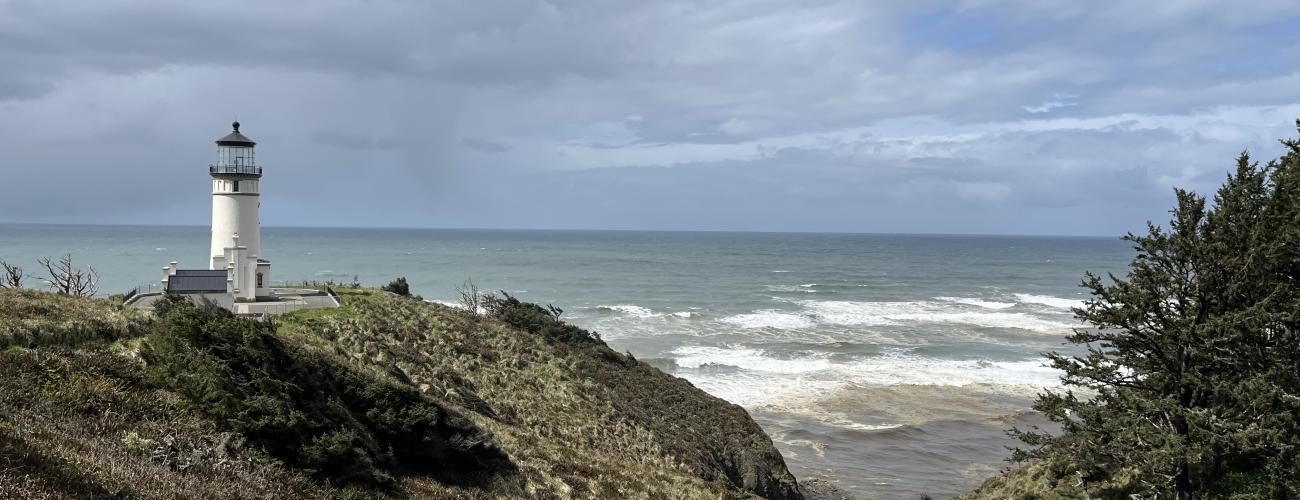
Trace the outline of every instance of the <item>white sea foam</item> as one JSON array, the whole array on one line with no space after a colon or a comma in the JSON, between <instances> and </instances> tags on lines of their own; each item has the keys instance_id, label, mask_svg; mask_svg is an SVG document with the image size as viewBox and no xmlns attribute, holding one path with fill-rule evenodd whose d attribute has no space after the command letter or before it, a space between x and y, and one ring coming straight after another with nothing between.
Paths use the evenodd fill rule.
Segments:
<instances>
[{"instance_id":1,"label":"white sea foam","mask_svg":"<svg viewBox=\"0 0 1300 500\"><path fill-rule=\"evenodd\" d=\"M1018 329L1049 333L1062 333L1080 324L1049 315L1045 317L1031 312L1016 312L1002 311L1016 304L965 298L940 297L935 301L895 301L873 302L798 300L773 297L775 301L799 304L803 311L784 311L768 309L721 318L721 322L747 328L769 328L791 330L812 328L820 324L848 326L891 326L909 323L939 323L964 324L980 327ZM973 309L966 305L978 307Z\"/></svg>"},{"instance_id":2,"label":"white sea foam","mask_svg":"<svg viewBox=\"0 0 1300 500\"><path fill-rule=\"evenodd\" d=\"M953 323L995 328L1012 328L1043 332L1058 332L1067 330L1077 325L1024 313L975 311L953 309L950 305L927 302L864 302L842 301L800 301L806 310L822 324L881 326L913 322Z\"/></svg>"},{"instance_id":3,"label":"white sea foam","mask_svg":"<svg viewBox=\"0 0 1300 500\"><path fill-rule=\"evenodd\" d=\"M897 316L907 314L913 315L918 314L922 311L915 302L861 302L839 301L799 301L800 304L822 323L842 325L892 325L898 322L886 316Z\"/></svg>"},{"instance_id":4,"label":"white sea foam","mask_svg":"<svg viewBox=\"0 0 1300 500\"><path fill-rule=\"evenodd\" d=\"M991 301L976 298L956 297L935 297L936 300L969 305L990 309L1005 309L1017 305L1014 303Z\"/></svg>"},{"instance_id":5,"label":"white sea foam","mask_svg":"<svg viewBox=\"0 0 1300 500\"><path fill-rule=\"evenodd\" d=\"M729 402L749 408L766 407L804 408L816 401L829 396L842 386L844 382L793 375L768 375L744 372L710 375L698 373L685 373L679 374L706 392Z\"/></svg>"},{"instance_id":6,"label":"white sea foam","mask_svg":"<svg viewBox=\"0 0 1300 500\"><path fill-rule=\"evenodd\" d=\"M769 291L778 292L795 292L816 293L816 290L810 288L805 285L766 285L766 289Z\"/></svg>"},{"instance_id":7,"label":"white sea foam","mask_svg":"<svg viewBox=\"0 0 1300 500\"><path fill-rule=\"evenodd\" d=\"M610 313L615 313L615 319L634 319L638 320L658 318L687 319L698 317L701 313L690 311L682 311L667 313L656 312L647 307L630 304L616 304L614 305L599 305L593 308L593 309Z\"/></svg>"},{"instance_id":8,"label":"white sea foam","mask_svg":"<svg viewBox=\"0 0 1300 500\"><path fill-rule=\"evenodd\" d=\"M940 359L904 354L889 354L858 359L850 362L834 363L824 356L808 355L786 358L773 357L766 350L744 347L683 346L672 351L678 366L685 368L697 368L712 365L725 365L756 373L781 374L838 374L833 379L876 385L928 385L959 386L975 384L1022 385L1038 387L1055 387L1060 385L1059 371L1045 365L1042 360L1002 361Z\"/></svg>"},{"instance_id":9,"label":"white sea foam","mask_svg":"<svg viewBox=\"0 0 1300 500\"><path fill-rule=\"evenodd\" d=\"M597 308L619 313L630 316L641 318L646 318L662 316L645 307L628 304L620 304L616 305L599 305Z\"/></svg>"},{"instance_id":10,"label":"white sea foam","mask_svg":"<svg viewBox=\"0 0 1300 500\"><path fill-rule=\"evenodd\" d=\"M449 307L458 309L469 310L466 306L458 302L439 300L430 300L426 299L425 301L431 303L435 303L443 305ZM479 306L476 312L480 314L486 314L487 312L486 308Z\"/></svg>"},{"instance_id":11,"label":"white sea foam","mask_svg":"<svg viewBox=\"0 0 1300 500\"><path fill-rule=\"evenodd\" d=\"M1018 361L952 360L901 354L868 357L846 362L832 362L828 357L809 355L790 358L774 357L766 350L744 347L683 346L672 351L677 366L688 370L678 374L710 393L734 403L749 407L772 406L796 408L830 395L848 383L881 386L913 385L962 386L974 384L1021 388L1027 394L1042 389L1060 387L1059 372L1037 359ZM698 370L713 366L728 366L738 368L731 371Z\"/></svg>"},{"instance_id":12,"label":"white sea foam","mask_svg":"<svg viewBox=\"0 0 1300 500\"><path fill-rule=\"evenodd\" d=\"M1052 296L1017 293L1015 295L1020 302L1025 303L1043 305L1060 309L1067 309L1084 306L1082 300L1057 297Z\"/></svg>"},{"instance_id":13,"label":"white sea foam","mask_svg":"<svg viewBox=\"0 0 1300 500\"><path fill-rule=\"evenodd\" d=\"M1039 388L1052 388L1060 385L1060 372L1047 366L1040 360L1010 361L948 360L906 355L888 355L869 359L841 367L853 381L878 385L922 385L961 386L973 384L1021 385Z\"/></svg>"},{"instance_id":14,"label":"white sea foam","mask_svg":"<svg viewBox=\"0 0 1300 500\"><path fill-rule=\"evenodd\" d=\"M708 365L723 365L737 367L747 371L780 374L794 374L815 372L829 369L832 365L828 359L820 357L812 357L785 359L770 357L764 350L740 347L731 347L725 348L701 346L683 346L672 351L678 366L685 368L697 368Z\"/></svg>"},{"instance_id":15,"label":"white sea foam","mask_svg":"<svg viewBox=\"0 0 1300 500\"><path fill-rule=\"evenodd\" d=\"M815 323L809 318L800 314L773 310L760 310L752 313L729 316L721 319L722 322L746 328L802 329L814 327Z\"/></svg>"},{"instance_id":16,"label":"white sea foam","mask_svg":"<svg viewBox=\"0 0 1300 500\"><path fill-rule=\"evenodd\" d=\"M811 283L807 284L803 284L799 285L800 287L809 288L817 286L817 284L815 283Z\"/></svg>"}]
</instances>

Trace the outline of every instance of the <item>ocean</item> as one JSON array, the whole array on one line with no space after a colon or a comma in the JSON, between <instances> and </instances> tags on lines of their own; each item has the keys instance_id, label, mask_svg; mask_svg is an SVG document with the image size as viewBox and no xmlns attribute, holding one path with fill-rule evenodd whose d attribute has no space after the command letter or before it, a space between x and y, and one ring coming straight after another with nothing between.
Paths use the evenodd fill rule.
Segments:
<instances>
[{"instance_id":1,"label":"ocean","mask_svg":"<svg viewBox=\"0 0 1300 500\"><path fill-rule=\"evenodd\" d=\"M563 318L596 332L612 346L686 379L705 391L746 408L773 438L793 473L802 480L824 478L850 493L877 498L914 498L923 492L938 499L964 493L1008 465L1009 427L1045 424L1029 408L1035 393L1060 386L1056 371L1044 366L1041 352L1073 349L1063 339L1077 324L1069 310L1087 297L1078 285L1085 271L1121 273L1134 252L1118 238L694 232L376 229L264 227L263 256L272 261L272 282L337 281L379 286L398 276L407 276L413 291L432 301L455 302L457 286L471 278L480 288L562 308ZM161 267L176 259L183 267L206 268L208 227L0 225L0 258L34 270L36 257L71 253L76 264L93 266L101 276L101 295L157 285Z\"/></svg>"}]
</instances>

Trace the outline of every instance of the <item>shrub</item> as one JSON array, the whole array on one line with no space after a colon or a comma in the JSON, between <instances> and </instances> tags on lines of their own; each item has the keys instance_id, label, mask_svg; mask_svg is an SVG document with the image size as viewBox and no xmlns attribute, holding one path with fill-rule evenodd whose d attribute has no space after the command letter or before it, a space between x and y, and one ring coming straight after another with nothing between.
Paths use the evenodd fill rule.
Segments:
<instances>
[{"instance_id":1,"label":"shrub","mask_svg":"<svg viewBox=\"0 0 1300 500\"><path fill-rule=\"evenodd\" d=\"M545 307L531 303L523 302L503 291L499 295L489 294L484 296L482 302L487 314L510 325L544 337L577 346L605 346L597 334L559 320L563 310L551 305Z\"/></svg>"},{"instance_id":2,"label":"shrub","mask_svg":"<svg viewBox=\"0 0 1300 500\"><path fill-rule=\"evenodd\" d=\"M385 487L394 485L391 474L399 470L426 474L452 484L477 484L514 468L486 433L411 388L362 374L282 343L275 335L275 324L238 317L212 304L194 305L183 299L167 297L155 307L160 319L142 354L149 366L149 377L154 384L171 387L223 427L243 435L289 465L312 470L318 477L335 483Z\"/></svg>"},{"instance_id":3,"label":"shrub","mask_svg":"<svg viewBox=\"0 0 1300 500\"><path fill-rule=\"evenodd\" d=\"M400 296L411 296L410 292L409 285L405 277L399 277L397 278L381 288L382 290L394 293Z\"/></svg>"}]
</instances>

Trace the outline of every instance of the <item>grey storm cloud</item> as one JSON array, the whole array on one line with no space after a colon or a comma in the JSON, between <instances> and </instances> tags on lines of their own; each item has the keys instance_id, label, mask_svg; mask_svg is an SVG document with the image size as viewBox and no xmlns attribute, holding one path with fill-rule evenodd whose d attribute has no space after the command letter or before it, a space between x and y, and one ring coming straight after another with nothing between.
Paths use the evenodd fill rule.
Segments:
<instances>
[{"instance_id":1,"label":"grey storm cloud","mask_svg":"<svg viewBox=\"0 0 1300 500\"><path fill-rule=\"evenodd\" d=\"M258 155L267 170L264 218L271 225L365 225L1118 234L1164 215L1173 186L1211 190L1243 149L1263 158L1279 153L1276 139L1295 135L1293 120L1300 116L1300 3L1265 0L1242 9L1223 2L990 2L732 1L602 2L588 0L445 2L372 1L210 2L0 0L0 132L6 152L0 222L206 223L206 169L216 139L236 115L260 145ZM327 210L344 199L349 211Z\"/></svg>"},{"instance_id":2,"label":"grey storm cloud","mask_svg":"<svg viewBox=\"0 0 1300 500\"><path fill-rule=\"evenodd\" d=\"M465 138L461 140L461 144L466 147L474 150L486 153L501 153L509 151L512 148L508 145L484 139L474 138Z\"/></svg>"}]
</instances>

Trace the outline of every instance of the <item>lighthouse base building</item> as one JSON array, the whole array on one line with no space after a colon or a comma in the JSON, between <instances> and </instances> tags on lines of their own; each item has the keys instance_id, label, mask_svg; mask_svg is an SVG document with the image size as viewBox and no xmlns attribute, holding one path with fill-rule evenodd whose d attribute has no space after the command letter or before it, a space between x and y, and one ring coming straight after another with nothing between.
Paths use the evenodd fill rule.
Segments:
<instances>
[{"instance_id":1,"label":"lighthouse base building","mask_svg":"<svg viewBox=\"0 0 1300 500\"><path fill-rule=\"evenodd\" d=\"M169 293L197 294L234 310L233 303L278 301L279 297L274 289L270 287L270 262L249 253L249 247L239 245L237 235L232 238L232 246L221 248L221 255L213 255L210 269L181 269L175 261L164 267L161 282L161 289Z\"/></svg>"},{"instance_id":2,"label":"lighthouse base building","mask_svg":"<svg viewBox=\"0 0 1300 500\"><path fill-rule=\"evenodd\" d=\"M160 288L163 292L141 294L131 298L127 303L148 309L162 293L183 294L195 299L210 301L241 314L274 314L304 308L339 306L338 297L318 290L277 288L270 287L270 261L262 257L260 237L260 187L262 168L256 164L254 153L255 142L240 132L240 123L234 122L230 133L217 140L217 161L209 166L212 188L212 210L210 260L208 269L181 269L175 260L163 267Z\"/></svg>"}]
</instances>

